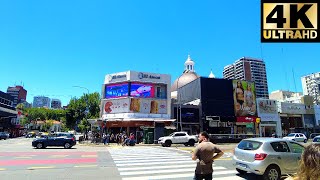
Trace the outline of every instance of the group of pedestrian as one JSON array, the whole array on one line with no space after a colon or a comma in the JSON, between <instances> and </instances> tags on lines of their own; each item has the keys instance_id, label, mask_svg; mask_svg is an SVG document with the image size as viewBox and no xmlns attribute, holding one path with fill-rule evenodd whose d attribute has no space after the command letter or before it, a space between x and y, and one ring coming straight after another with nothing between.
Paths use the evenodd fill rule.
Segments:
<instances>
[{"instance_id":1,"label":"group of pedestrian","mask_svg":"<svg viewBox=\"0 0 320 180\"><path fill-rule=\"evenodd\" d=\"M109 134L111 133L104 133L103 136L103 141L104 145L109 145L111 143L117 143L119 145L129 145L127 144L134 142L135 144L135 137L133 133L130 133L130 136L127 135L126 132L121 132L123 133L112 134L114 133Z\"/></svg>"}]
</instances>

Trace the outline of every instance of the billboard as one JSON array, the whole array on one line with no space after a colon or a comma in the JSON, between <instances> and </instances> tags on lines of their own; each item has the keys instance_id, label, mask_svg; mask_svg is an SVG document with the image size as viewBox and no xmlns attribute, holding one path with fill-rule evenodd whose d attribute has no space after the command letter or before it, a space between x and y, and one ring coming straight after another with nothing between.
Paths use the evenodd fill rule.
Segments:
<instances>
[{"instance_id":1,"label":"billboard","mask_svg":"<svg viewBox=\"0 0 320 180\"><path fill-rule=\"evenodd\" d=\"M128 98L124 98L126 99L117 99L107 100L103 101L103 114L118 113L130 112L129 111L130 99Z\"/></svg>"},{"instance_id":2,"label":"billboard","mask_svg":"<svg viewBox=\"0 0 320 180\"><path fill-rule=\"evenodd\" d=\"M129 88L127 87L129 87L128 83L124 83L126 84L117 84L107 85L106 87L105 94L105 98L110 99L108 98L112 98L127 97L128 96L128 92Z\"/></svg>"},{"instance_id":3,"label":"billboard","mask_svg":"<svg viewBox=\"0 0 320 180\"><path fill-rule=\"evenodd\" d=\"M138 113L142 113L161 114L166 114L167 112L167 105L166 100L155 100L147 99L135 98L131 98L130 107L130 112Z\"/></svg>"},{"instance_id":4,"label":"billboard","mask_svg":"<svg viewBox=\"0 0 320 180\"><path fill-rule=\"evenodd\" d=\"M277 102L274 100L262 99L258 99L257 102L257 109L258 115L261 119L261 121L279 121L280 118L279 118Z\"/></svg>"},{"instance_id":5,"label":"billboard","mask_svg":"<svg viewBox=\"0 0 320 180\"><path fill-rule=\"evenodd\" d=\"M253 82L244 81L240 80L233 80L233 89L234 105L235 115L238 116L255 116L256 114L256 97L255 86Z\"/></svg>"},{"instance_id":6,"label":"billboard","mask_svg":"<svg viewBox=\"0 0 320 180\"><path fill-rule=\"evenodd\" d=\"M134 97L147 98L154 98L155 96L155 94L154 85L150 84L136 83L131 83L130 90L130 96Z\"/></svg>"}]
</instances>

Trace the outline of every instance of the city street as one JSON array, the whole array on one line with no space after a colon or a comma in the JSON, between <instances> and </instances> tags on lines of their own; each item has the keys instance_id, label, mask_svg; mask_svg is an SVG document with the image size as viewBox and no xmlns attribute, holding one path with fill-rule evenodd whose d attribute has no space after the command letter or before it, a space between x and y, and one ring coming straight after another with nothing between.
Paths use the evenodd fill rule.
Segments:
<instances>
[{"instance_id":1,"label":"city street","mask_svg":"<svg viewBox=\"0 0 320 180\"><path fill-rule=\"evenodd\" d=\"M70 179L80 180L89 179L121 179L125 180L162 179L192 179L196 163L191 160L191 155L189 151L181 150L176 147L165 148L158 146L143 146L139 145L132 147L124 147L116 145L110 145L109 147L90 145L77 145L71 149L55 148L37 149L31 148L31 143L32 139L23 138L0 140L0 172L1 180L18 180L22 179L27 180L45 180L50 179L54 180L59 179L63 180ZM232 154L227 152L223 157L214 163L214 179L234 180L249 179L255 179L258 177L250 174L245 177L239 176L233 167L231 158Z\"/></svg>"}]
</instances>

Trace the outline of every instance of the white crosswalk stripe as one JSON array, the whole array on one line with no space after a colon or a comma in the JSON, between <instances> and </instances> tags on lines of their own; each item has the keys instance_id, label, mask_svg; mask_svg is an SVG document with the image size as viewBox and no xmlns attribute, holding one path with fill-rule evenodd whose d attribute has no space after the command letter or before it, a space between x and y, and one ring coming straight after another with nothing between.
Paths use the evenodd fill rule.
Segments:
<instances>
[{"instance_id":1,"label":"white crosswalk stripe","mask_svg":"<svg viewBox=\"0 0 320 180\"><path fill-rule=\"evenodd\" d=\"M114 161L123 180L139 180L162 179L185 179L183 180L193 179L196 163L195 161L192 161L190 155L184 154L177 152L171 151L167 149L154 147L123 147L125 148L109 149L109 151ZM234 170L229 170L225 167L213 165L213 169L214 171L213 175L214 179L223 180L242 180L243 178L236 176L237 172Z\"/></svg>"}]
</instances>

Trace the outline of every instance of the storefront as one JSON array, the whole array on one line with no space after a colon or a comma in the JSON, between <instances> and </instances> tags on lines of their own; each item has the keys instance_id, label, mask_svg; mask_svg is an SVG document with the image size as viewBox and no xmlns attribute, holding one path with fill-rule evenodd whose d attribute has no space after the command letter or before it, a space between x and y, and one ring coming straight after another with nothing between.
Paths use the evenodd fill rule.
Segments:
<instances>
[{"instance_id":1,"label":"storefront","mask_svg":"<svg viewBox=\"0 0 320 180\"><path fill-rule=\"evenodd\" d=\"M102 94L103 98L101 102L101 118L102 124L101 126L109 132L116 133L126 131L128 134L143 130L143 128L147 128L170 127L174 119L170 119L171 110L170 105L171 101L169 91L170 93L170 86L171 80L170 75L130 71L106 75L102 90Z\"/></svg>"},{"instance_id":2,"label":"storefront","mask_svg":"<svg viewBox=\"0 0 320 180\"><path fill-rule=\"evenodd\" d=\"M280 118L278 111L277 102L274 100L262 99L258 99L257 101L258 107L257 105L258 116L259 116L261 120L259 128L260 134L260 136L265 137L272 137L272 134L276 133L277 137L282 137L281 121Z\"/></svg>"},{"instance_id":3,"label":"storefront","mask_svg":"<svg viewBox=\"0 0 320 180\"><path fill-rule=\"evenodd\" d=\"M285 136L289 134L290 133L305 133L305 129L303 119L303 115L306 114L306 108L304 104L295 103L291 103L279 102L277 104L280 111L280 115L282 130L282 136Z\"/></svg>"},{"instance_id":4,"label":"storefront","mask_svg":"<svg viewBox=\"0 0 320 180\"><path fill-rule=\"evenodd\" d=\"M245 135L254 136L258 136L259 132L259 128L257 121L257 117L251 117L245 116L247 117L237 117L236 124L235 128L234 126L235 132L235 134L238 134L242 136L247 136Z\"/></svg>"}]
</instances>

